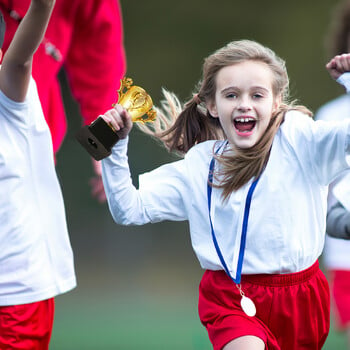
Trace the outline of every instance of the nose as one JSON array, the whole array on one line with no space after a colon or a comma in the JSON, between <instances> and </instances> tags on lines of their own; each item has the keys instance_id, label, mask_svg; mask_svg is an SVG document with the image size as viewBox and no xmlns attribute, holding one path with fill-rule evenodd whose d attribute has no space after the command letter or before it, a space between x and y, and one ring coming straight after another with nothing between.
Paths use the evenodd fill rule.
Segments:
<instances>
[{"instance_id":1,"label":"nose","mask_svg":"<svg viewBox=\"0 0 350 350\"><path fill-rule=\"evenodd\" d=\"M241 98L239 102L238 109L241 112L245 112L251 110L251 106L247 98Z\"/></svg>"}]
</instances>

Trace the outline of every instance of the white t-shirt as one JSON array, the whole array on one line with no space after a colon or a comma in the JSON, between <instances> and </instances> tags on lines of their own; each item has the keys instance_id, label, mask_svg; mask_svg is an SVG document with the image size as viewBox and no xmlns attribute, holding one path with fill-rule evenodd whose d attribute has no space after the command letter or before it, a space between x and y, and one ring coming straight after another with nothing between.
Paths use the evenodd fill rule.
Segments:
<instances>
[{"instance_id":1,"label":"white t-shirt","mask_svg":"<svg viewBox=\"0 0 350 350\"><path fill-rule=\"evenodd\" d=\"M324 243L328 184L340 173L349 166L346 155L350 152L350 120L337 123L316 122L308 116L296 111L286 113L284 122L275 136L268 163L255 190L251 203L242 273L246 274L267 273L287 273L298 272L311 266L321 254ZM133 187L130 177L127 155L127 139L118 142L113 148L112 155L102 161L103 179L110 209L115 221L121 224L141 224L166 220L189 220L192 245L202 268L214 270L223 269L212 240L207 201L207 182L209 166L212 157L215 141L203 142L191 148L183 160L164 165L150 172L140 176L139 189ZM222 203L220 190L215 188L212 192L211 217L219 246L232 276L236 276L244 209L247 192L252 180L247 184L232 194L227 203Z\"/></svg>"},{"instance_id":2,"label":"white t-shirt","mask_svg":"<svg viewBox=\"0 0 350 350\"><path fill-rule=\"evenodd\" d=\"M350 241L331 237L327 235L326 237L323 258L325 266L329 269L350 269ZM337 121L343 120L345 119L350 120L350 94L345 94L323 105L317 112L315 116L316 120ZM333 182L330 187L328 201L331 206L335 201L339 201L346 209L350 211L350 172L346 171L343 175Z\"/></svg>"},{"instance_id":3,"label":"white t-shirt","mask_svg":"<svg viewBox=\"0 0 350 350\"><path fill-rule=\"evenodd\" d=\"M13 305L34 302L46 299L68 291L76 286L72 251L69 240L62 195L55 169L51 136L42 111L34 80L31 80L26 100L22 103L13 102L0 91L0 248L0 305Z\"/></svg>"}]
</instances>

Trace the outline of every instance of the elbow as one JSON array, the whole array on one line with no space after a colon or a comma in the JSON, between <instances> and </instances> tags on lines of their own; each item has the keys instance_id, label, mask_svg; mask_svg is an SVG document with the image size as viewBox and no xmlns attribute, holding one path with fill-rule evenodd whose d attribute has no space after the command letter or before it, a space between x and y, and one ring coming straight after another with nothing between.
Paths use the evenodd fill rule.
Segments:
<instances>
[{"instance_id":1,"label":"elbow","mask_svg":"<svg viewBox=\"0 0 350 350\"><path fill-rule=\"evenodd\" d=\"M115 223L120 225L129 226L133 225L134 224L130 215L125 209L122 210L119 205L114 204L116 203L110 202L109 203L110 212Z\"/></svg>"},{"instance_id":2,"label":"elbow","mask_svg":"<svg viewBox=\"0 0 350 350\"><path fill-rule=\"evenodd\" d=\"M350 240L350 233L349 218L345 218L341 216L338 216L334 217L328 216L327 219L326 231L329 236L335 238Z\"/></svg>"},{"instance_id":3,"label":"elbow","mask_svg":"<svg viewBox=\"0 0 350 350\"><path fill-rule=\"evenodd\" d=\"M123 214L119 212L113 211L111 209L111 214L113 219L116 224L126 226L133 226L137 224L131 219L130 219L128 215Z\"/></svg>"},{"instance_id":4,"label":"elbow","mask_svg":"<svg viewBox=\"0 0 350 350\"><path fill-rule=\"evenodd\" d=\"M126 202L124 201L118 200L112 196L108 200L110 212L115 223L125 226L129 226L142 225L148 222L143 214L143 212L138 204L131 201ZM125 203L122 206L121 202Z\"/></svg>"}]
</instances>

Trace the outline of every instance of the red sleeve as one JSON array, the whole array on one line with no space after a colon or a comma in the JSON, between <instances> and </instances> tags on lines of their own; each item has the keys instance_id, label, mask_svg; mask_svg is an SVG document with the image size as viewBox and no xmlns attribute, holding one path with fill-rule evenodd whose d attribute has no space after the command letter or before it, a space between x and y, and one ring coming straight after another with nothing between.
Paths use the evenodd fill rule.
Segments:
<instances>
[{"instance_id":1,"label":"red sleeve","mask_svg":"<svg viewBox=\"0 0 350 350\"><path fill-rule=\"evenodd\" d=\"M65 68L73 96L78 101L85 124L89 124L101 114L112 107L112 105L117 99L117 93L120 83L120 79L124 76L126 68L126 61L123 40L123 29L121 9L118 0L82 0L76 15L72 39L65 63Z\"/></svg>"}]
</instances>

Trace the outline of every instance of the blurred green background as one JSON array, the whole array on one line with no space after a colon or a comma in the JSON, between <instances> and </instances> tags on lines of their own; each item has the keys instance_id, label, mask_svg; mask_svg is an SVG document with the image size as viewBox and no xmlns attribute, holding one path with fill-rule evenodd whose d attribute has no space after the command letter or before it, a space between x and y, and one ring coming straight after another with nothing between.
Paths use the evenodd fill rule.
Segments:
<instances>
[{"instance_id":1,"label":"blurred green background","mask_svg":"<svg viewBox=\"0 0 350 350\"><path fill-rule=\"evenodd\" d=\"M192 250L186 223L163 223L138 227L122 227L113 223L106 204L98 204L90 195L89 181L93 173L89 157L73 136L80 126L79 112L67 88L64 74L61 75L68 117L69 132L57 157L57 170L63 189L72 246L74 251L78 286L75 290L56 298L56 316L51 346L52 350L95 349L106 350L113 349L132 350L137 349L202 350L211 349L205 330L201 325L197 313L198 286L202 272ZM176 2L165 0L131 1L121 0L124 21L125 43L128 64L127 75L133 78L135 84L142 86L150 93L156 105L160 102L162 86L174 92L183 100L189 97L200 76L203 59L212 52L232 40L245 38L256 40L270 47L286 60L291 82L292 96L314 111L323 103L341 93L342 89L330 79L324 67L328 58L324 46L324 39L329 27L330 16L336 1L330 0L307 1L303 0L286 1L276 0L259 1L255 0L180 0ZM135 184L139 173L149 170L167 161L174 159L153 141L134 128L131 137L129 153ZM332 331L324 349L345 349L344 335Z\"/></svg>"}]
</instances>

